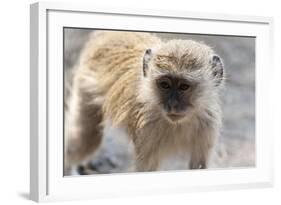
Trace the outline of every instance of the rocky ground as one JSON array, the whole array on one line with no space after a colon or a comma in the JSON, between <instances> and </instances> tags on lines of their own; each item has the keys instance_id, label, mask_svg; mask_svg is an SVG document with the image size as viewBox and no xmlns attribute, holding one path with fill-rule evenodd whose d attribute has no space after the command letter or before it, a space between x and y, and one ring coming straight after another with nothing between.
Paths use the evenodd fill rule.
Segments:
<instances>
[{"instance_id":1,"label":"rocky ground","mask_svg":"<svg viewBox=\"0 0 281 205\"><path fill-rule=\"evenodd\" d=\"M223 129L217 145L215 154L211 162L211 168L218 168L249 167L255 165L255 38L247 37L223 36L180 34L168 34L158 33L157 35L165 40L178 38L183 39L190 39L204 42L213 48L222 58L225 65L226 77L225 88L222 95L223 105ZM90 174L95 173L104 173L127 172L132 171L132 167L134 162L133 157L132 146L126 137L125 133L119 130L113 130L109 125L105 130L104 139L101 148L88 166L80 167L78 173ZM91 30L81 29L65 29L64 38L64 63L66 80L65 82L66 96L65 109L67 113L67 101L70 90L71 93L71 70L79 57L81 49L87 40ZM184 156L177 156L177 158L169 159L166 163L165 169L184 169ZM77 174L74 170L70 175Z\"/></svg>"}]
</instances>

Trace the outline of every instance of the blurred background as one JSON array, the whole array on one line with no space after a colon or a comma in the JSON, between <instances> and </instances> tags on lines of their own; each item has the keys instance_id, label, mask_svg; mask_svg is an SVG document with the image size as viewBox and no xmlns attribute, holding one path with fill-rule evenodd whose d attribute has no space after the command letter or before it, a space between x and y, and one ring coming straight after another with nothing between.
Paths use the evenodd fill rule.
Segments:
<instances>
[{"instance_id":1,"label":"blurred background","mask_svg":"<svg viewBox=\"0 0 281 205\"><path fill-rule=\"evenodd\" d=\"M223 128L217 144L215 148L215 153L210 163L210 168L221 168L250 167L255 166L255 37L226 36L193 34L155 33L153 33L165 41L172 39L189 39L199 41L211 46L224 62L226 76L225 87L222 94ZM84 165L69 171L67 175L131 172L134 162L133 148L131 143L127 139L126 134L119 130L106 126L102 145L89 164ZM93 30L88 29L64 28L64 61L65 83L64 87L65 91L65 120L67 120L68 108L68 100L71 93L72 70L79 58L79 55L90 34ZM165 163L164 170L175 170L186 169L185 164L186 164L184 156L178 156L173 159L168 159Z\"/></svg>"}]
</instances>

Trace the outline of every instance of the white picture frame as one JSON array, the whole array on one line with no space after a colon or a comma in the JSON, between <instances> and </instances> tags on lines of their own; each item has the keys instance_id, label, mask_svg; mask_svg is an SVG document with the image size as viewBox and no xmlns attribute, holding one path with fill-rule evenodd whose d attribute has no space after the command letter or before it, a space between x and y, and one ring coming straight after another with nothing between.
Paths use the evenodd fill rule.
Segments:
<instances>
[{"instance_id":1,"label":"white picture frame","mask_svg":"<svg viewBox=\"0 0 281 205\"><path fill-rule=\"evenodd\" d=\"M270 114L262 107L269 107L269 102L270 76L268 70L273 69L272 63L272 37L273 19L268 17L225 15L219 14L170 11L142 10L134 9L98 8L94 5L59 3L44 3L31 4L30 21L30 75L31 79L30 86L30 114L31 118L30 139L30 198L38 202L45 201L83 199L91 199L101 197L128 196L132 195L174 193L193 191L199 191L259 187L268 187L273 185L273 141L270 127ZM217 170L175 171L171 172L139 173L83 176L79 177L63 177L63 68L63 27L102 28L106 29L164 31L169 31L226 35L255 36L256 40L256 166L252 168Z\"/></svg>"}]
</instances>

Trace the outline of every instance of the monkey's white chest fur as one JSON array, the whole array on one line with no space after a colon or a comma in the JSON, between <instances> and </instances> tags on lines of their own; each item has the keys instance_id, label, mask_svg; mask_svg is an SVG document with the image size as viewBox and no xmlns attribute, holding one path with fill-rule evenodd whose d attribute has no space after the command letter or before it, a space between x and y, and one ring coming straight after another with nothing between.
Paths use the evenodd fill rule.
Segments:
<instances>
[{"instance_id":1,"label":"monkey's white chest fur","mask_svg":"<svg viewBox=\"0 0 281 205\"><path fill-rule=\"evenodd\" d=\"M168 131L165 129L163 129L162 137L164 137L164 141L168 142L167 144L163 143L164 145L161 146L159 151L160 155L159 156L159 161L158 170L175 170L188 169L190 164L191 156L192 132L191 134L191 129L185 128L177 128L171 129Z\"/></svg>"},{"instance_id":2,"label":"monkey's white chest fur","mask_svg":"<svg viewBox=\"0 0 281 205\"><path fill-rule=\"evenodd\" d=\"M162 121L160 122L150 123L140 130L136 140L142 145L140 151L137 152L141 156L136 156L141 160L146 159L144 163L147 170L154 169L160 170L179 169L184 169L188 168L190 162L191 156L191 151L193 140L193 129L186 124L174 125L164 123Z\"/></svg>"},{"instance_id":3,"label":"monkey's white chest fur","mask_svg":"<svg viewBox=\"0 0 281 205\"><path fill-rule=\"evenodd\" d=\"M142 150L147 153L152 153L148 158L149 158L147 166L153 166L156 162L157 166L156 170L163 170L161 171L170 170L177 170L188 169L191 158L190 139L189 135L188 130L176 129L176 131L173 129L167 130L167 128L159 127L158 123L149 125L154 127L153 131L149 133L149 128L145 128L142 130L142 134L146 134L145 139L142 143ZM114 127L108 120L105 127L105 135L110 135L117 141L126 141L128 148L123 147L133 159L134 151L134 145L125 139L129 139L128 133L126 133L125 129L121 127ZM154 142L153 138L155 138L154 134L158 137ZM133 166L131 170L134 170Z\"/></svg>"}]
</instances>

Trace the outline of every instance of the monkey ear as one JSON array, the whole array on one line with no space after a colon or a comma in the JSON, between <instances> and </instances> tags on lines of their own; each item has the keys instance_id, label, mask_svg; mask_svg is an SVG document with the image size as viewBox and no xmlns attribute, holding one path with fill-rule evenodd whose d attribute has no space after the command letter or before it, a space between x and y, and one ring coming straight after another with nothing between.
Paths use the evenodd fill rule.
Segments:
<instances>
[{"instance_id":1,"label":"monkey ear","mask_svg":"<svg viewBox=\"0 0 281 205\"><path fill-rule=\"evenodd\" d=\"M222 83L224 75L224 67L223 63L221 59L218 55L213 55L211 61L211 63L212 73L215 79L216 84L214 85L218 86Z\"/></svg>"},{"instance_id":2,"label":"monkey ear","mask_svg":"<svg viewBox=\"0 0 281 205\"><path fill-rule=\"evenodd\" d=\"M145 52L143 59L143 74L145 78L147 76L148 64L151 59L152 55L152 51L151 49L147 49Z\"/></svg>"}]
</instances>

